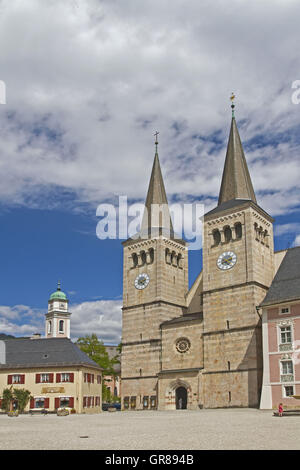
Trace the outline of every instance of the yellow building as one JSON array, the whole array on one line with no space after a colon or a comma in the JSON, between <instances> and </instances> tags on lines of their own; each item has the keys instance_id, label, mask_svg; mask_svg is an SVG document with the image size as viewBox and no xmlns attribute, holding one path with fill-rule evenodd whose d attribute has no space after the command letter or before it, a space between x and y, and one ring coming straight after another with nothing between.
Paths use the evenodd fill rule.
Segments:
<instances>
[{"instance_id":1,"label":"yellow building","mask_svg":"<svg viewBox=\"0 0 300 470\"><path fill-rule=\"evenodd\" d=\"M21 338L9 339L0 341L0 401L4 388L25 388L31 392L32 398L24 411L31 411L44 409L48 411L54 411L60 408L65 408L76 411L76 413L99 413L102 409L102 369L82 351L67 337L70 331L68 305L68 300L58 285L58 290L50 296L49 305L50 312L46 316L46 338L41 338L40 335L35 335L30 338Z\"/></svg>"}]
</instances>

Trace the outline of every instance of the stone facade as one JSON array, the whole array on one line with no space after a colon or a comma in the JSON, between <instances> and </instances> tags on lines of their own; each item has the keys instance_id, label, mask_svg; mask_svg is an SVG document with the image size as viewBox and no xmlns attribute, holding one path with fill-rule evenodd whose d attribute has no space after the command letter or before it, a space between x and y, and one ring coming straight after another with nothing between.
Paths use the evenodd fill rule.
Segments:
<instances>
[{"instance_id":1,"label":"stone facade","mask_svg":"<svg viewBox=\"0 0 300 470\"><path fill-rule=\"evenodd\" d=\"M188 290L188 258L187 247L183 241L161 235L139 240L127 240L124 245L122 359L122 409L148 409L156 407L161 410L181 408L258 407L261 395L263 366L261 317L258 309L272 282L280 260L274 261L273 230L273 219L257 204L236 124L233 117L229 140L218 206L205 215L203 225L203 268L192 287ZM155 204L167 204L158 158L156 153L146 204L149 210L152 194L156 195ZM135 285L135 281L140 274L149 276L142 289Z\"/></svg>"}]
</instances>

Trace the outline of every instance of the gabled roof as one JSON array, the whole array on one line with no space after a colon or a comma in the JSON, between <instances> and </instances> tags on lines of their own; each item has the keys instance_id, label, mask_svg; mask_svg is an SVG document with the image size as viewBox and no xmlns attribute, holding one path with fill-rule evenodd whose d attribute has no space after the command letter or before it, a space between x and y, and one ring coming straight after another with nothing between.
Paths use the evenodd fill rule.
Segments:
<instances>
[{"instance_id":1,"label":"gabled roof","mask_svg":"<svg viewBox=\"0 0 300 470\"><path fill-rule=\"evenodd\" d=\"M300 247L296 247L288 249L286 254L282 261L265 298L261 304L261 306L265 306L300 299Z\"/></svg>"},{"instance_id":2,"label":"gabled roof","mask_svg":"<svg viewBox=\"0 0 300 470\"><path fill-rule=\"evenodd\" d=\"M230 132L225 162L222 179L221 187L219 195L218 206L228 201L236 199L245 199L250 200L256 203L256 198L250 176L241 141L236 123L234 116L232 119Z\"/></svg>"},{"instance_id":3,"label":"gabled roof","mask_svg":"<svg viewBox=\"0 0 300 470\"><path fill-rule=\"evenodd\" d=\"M4 340L5 346L5 363L0 365L0 369L10 367L59 366L84 365L100 369L102 370L101 367L82 351L69 338L49 338L35 339L25 338L19 339L14 339Z\"/></svg>"}]
</instances>

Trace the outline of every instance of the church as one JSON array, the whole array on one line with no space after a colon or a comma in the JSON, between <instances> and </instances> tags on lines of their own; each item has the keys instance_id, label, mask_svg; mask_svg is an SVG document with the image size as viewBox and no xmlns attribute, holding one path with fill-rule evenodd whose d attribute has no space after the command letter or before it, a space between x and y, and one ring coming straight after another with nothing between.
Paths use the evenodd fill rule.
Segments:
<instances>
[{"instance_id":1,"label":"church","mask_svg":"<svg viewBox=\"0 0 300 470\"><path fill-rule=\"evenodd\" d=\"M161 210L158 226L153 227L152 207L169 208L156 145L156 149L139 238L133 237L123 242L123 298L122 321L122 410L156 409L161 410L242 407L260 407L263 386L268 388L263 400L272 409L272 403L270 383L263 382L263 361L268 361L267 352L263 357L263 343L262 312L263 304L278 269L288 250L274 253L273 234L273 219L257 202L235 118L232 103L232 119L217 207L204 214L202 230L203 255L203 268L190 289L188 282L188 244L174 235L171 218L169 210ZM299 287L295 287L297 296L291 299L300 299ZM268 381L271 375L265 374L264 381Z\"/></svg>"}]
</instances>

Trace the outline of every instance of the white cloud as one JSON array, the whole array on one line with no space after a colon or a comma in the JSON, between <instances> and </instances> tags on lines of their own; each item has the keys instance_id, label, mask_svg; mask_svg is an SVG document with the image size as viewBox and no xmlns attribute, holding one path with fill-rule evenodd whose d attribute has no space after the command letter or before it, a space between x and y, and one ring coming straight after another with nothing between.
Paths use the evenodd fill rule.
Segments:
<instances>
[{"instance_id":1,"label":"white cloud","mask_svg":"<svg viewBox=\"0 0 300 470\"><path fill-rule=\"evenodd\" d=\"M153 134L157 128L160 132L159 150L168 195L214 197L218 195L230 121L229 95L234 90L237 96L236 113L243 141L263 135L270 139L270 144L247 152L252 179L261 205L274 215L289 211L299 200L299 145L296 138L287 134L300 123L299 107L291 102L292 82L299 78L298 44L300 4L291 0L272 2L272 9L268 0L189 1L188 6L180 0L161 2L157 0L114 0L73 0L41 2L37 0L3 0L0 5L0 79L5 81L7 89L7 104L0 107L1 144L0 153L0 201L6 204L23 204L34 207L59 205L57 186L74 193L72 206L84 201L95 205L111 198L116 194L126 194L129 198L144 199L148 184L154 151ZM285 142L275 146L277 132L285 136Z\"/></svg>"},{"instance_id":2,"label":"white cloud","mask_svg":"<svg viewBox=\"0 0 300 470\"><path fill-rule=\"evenodd\" d=\"M121 300L99 300L97 301L87 301L80 304L76 304L70 305L71 319L71 338L74 340L81 336L95 334L106 344L118 344L121 340ZM33 309L28 306L21 305L17 305L12 307L6 306L0 306L0 333L9 334L15 336L29 336L37 332L44 335L45 327L45 310Z\"/></svg>"},{"instance_id":3,"label":"white cloud","mask_svg":"<svg viewBox=\"0 0 300 470\"><path fill-rule=\"evenodd\" d=\"M293 243L294 248L296 246L300 246L300 234L298 235L297 235Z\"/></svg>"},{"instance_id":4,"label":"white cloud","mask_svg":"<svg viewBox=\"0 0 300 470\"><path fill-rule=\"evenodd\" d=\"M72 338L76 338L94 333L106 344L110 343L117 344L121 341L121 308L122 302L119 300L100 300L96 301L89 301L79 304L70 306L70 311L72 312L71 321L71 334Z\"/></svg>"}]
</instances>

